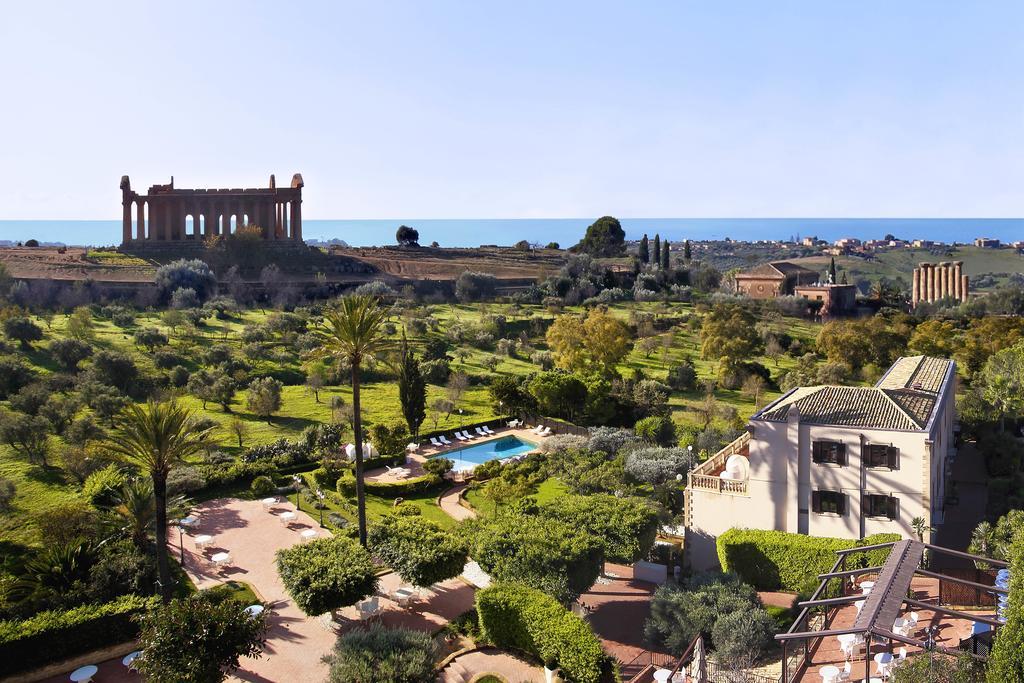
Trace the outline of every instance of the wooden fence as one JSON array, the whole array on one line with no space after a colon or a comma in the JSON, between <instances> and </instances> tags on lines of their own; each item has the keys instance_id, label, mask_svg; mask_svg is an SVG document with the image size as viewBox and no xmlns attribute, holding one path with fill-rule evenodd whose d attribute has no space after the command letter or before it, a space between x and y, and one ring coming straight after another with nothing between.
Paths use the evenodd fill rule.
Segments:
<instances>
[{"instance_id":1,"label":"wooden fence","mask_svg":"<svg viewBox=\"0 0 1024 683\"><path fill-rule=\"evenodd\" d=\"M956 582L939 579L939 604L944 605L979 607L993 607L996 603L995 594L985 590L961 584ZM995 585L996 570L984 570L973 568L942 568L941 573L952 578L961 579L987 585Z\"/></svg>"}]
</instances>

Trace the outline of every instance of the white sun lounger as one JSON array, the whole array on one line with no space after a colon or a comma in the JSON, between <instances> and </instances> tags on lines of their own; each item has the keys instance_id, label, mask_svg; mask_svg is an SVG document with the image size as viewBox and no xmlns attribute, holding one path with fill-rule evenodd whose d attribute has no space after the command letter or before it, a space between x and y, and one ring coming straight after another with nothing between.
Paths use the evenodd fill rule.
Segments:
<instances>
[{"instance_id":1,"label":"white sun lounger","mask_svg":"<svg viewBox=\"0 0 1024 683\"><path fill-rule=\"evenodd\" d=\"M481 436L487 436L487 433L480 427L476 427L475 429L476 433L480 435Z\"/></svg>"},{"instance_id":2,"label":"white sun lounger","mask_svg":"<svg viewBox=\"0 0 1024 683\"><path fill-rule=\"evenodd\" d=\"M444 436L442 435L437 438L441 441L442 445L449 446L453 443Z\"/></svg>"},{"instance_id":3,"label":"white sun lounger","mask_svg":"<svg viewBox=\"0 0 1024 683\"><path fill-rule=\"evenodd\" d=\"M542 431L537 434L540 436L544 436L544 437L548 436L552 434L552 431L550 427L545 427Z\"/></svg>"},{"instance_id":4,"label":"white sun lounger","mask_svg":"<svg viewBox=\"0 0 1024 683\"><path fill-rule=\"evenodd\" d=\"M476 436L470 433L468 429L462 431L462 433L467 439L471 440L476 438Z\"/></svg>"},{"instance_id":5,"label":"white sun lounger","mask_svg":"<svg viewBox=\"0 0 1024 683\"><path fill-rule=\"evenodd\" d=\"M460 441L466 441L467 439L459 432L454 432L454 436Z\"/></svg>"},{"instance_id":6,"label":"white sun lounger","mask_svg":"<svg viewBox=\"0 0 1024 683\"><path fill-rule=\"evenodd\" d=\"M443 444L438 441L436 437L430 437L429 442L434 446L439 448L443 446Z\"/></svg>"},{"instance_id":7,"label":"white sun lounger","mask_svg":"<svg viewBox=\"0 0 1024 683\"><path fill-rule=\"evenodd\" d=\"M541 433L545 428L543 425L537 425L536 427L531 430L530 431L535 434L540 435Z\"/></svg>"},{"instance_id":8,"label":"white sun lounger","mask_svg":"<svg viewBox=\"0 0 1024 683\"><path fill-rule=\"evenodd\" d=\"M486 434L491 435L495 434L496 433L492 430L491 430L489 426L483 425L482 429Z\"/></svg>"}]
</instances>

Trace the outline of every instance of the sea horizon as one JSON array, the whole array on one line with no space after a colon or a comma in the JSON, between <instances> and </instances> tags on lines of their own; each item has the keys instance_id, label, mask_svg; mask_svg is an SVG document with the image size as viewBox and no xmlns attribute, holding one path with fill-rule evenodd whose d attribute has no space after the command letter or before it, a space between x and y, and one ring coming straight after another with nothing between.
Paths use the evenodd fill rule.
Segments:
<instances>
[{"instance_id":1,"label":"sea horizon","mask_svg":"<svg viewBox=\"0 0 1024 683\"><path fill-rule=\"evenodd\" d=\"M1008 242L1024 239L1024 218L620 218L628 240L637 240L644 234L659 234L668 241L733 239L739 241L778 240L811 236L830 241L848 237L863 239L882 239L887 233L904 240L927 239L939 242L970 242L981 236ZM394 244L394 233L399 225L408 225L419 230L421 245L436 242L445 247L476 247L482 245L510 245L524 239L532 243L547 244L555 241L563 248L576 243L594 218L522 218L430 219L397 218L389 219L303 219L304 239L324 241L339 239L355 247ZM71 246L107 246L120 244L121 220L32 220L0 220L0 241L18 242L33 239L46 243L61 243Z\"/></svg>"}]
</instances>

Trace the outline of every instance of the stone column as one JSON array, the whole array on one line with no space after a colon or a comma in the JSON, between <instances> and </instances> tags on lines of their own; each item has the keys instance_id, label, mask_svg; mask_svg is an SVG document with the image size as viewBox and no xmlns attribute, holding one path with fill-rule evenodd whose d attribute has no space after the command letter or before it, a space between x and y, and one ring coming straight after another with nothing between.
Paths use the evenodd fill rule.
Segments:
<instances>
[{"instance_id":1,"label":"stone column","mask_svg":"<svg viewBox=\"0 0 1024 683\"><path fill-rule=\"evenodd\" d=\"M920 280L921 270L920 265L913 270L912 279L912 305L915 306L918 304L920 297Z\"/></svg>"},{"instance_id":2,"label":"stone column","mask_svg":"<svg viewBox=\"0 0 1024 683\"><path fill-rule=\"evenodd\" d=\"M128 199L123 199L123 214L122 237L122 243L127 244L131 239L131 227L132 223L131 210L131 201Z\"/></svg>"},{"instance_id":3,"label":"stone column","mask_svg":"<svg viewBox=\"0 0 1024 683\"><path fill-rule=\"evenodd\" d=\"M951 279L952 273L952 266L950 262L944 262L942 265L942 293L941 298L951 297L952 293Z\"/></svg>"},{"instance_id":4,"label":"stone column","mask_svg":"<svg viewBox=\"0 0 1024 683\"><path fill-rule=\"evenodd\" d=\"M962 273L962 261L956 261L953 265L953 286L954 284L953 296L958 300L962 299L961 281Z\"/></svg>"},{"instance_id":5,"label":"stone column","mask_svg":"<svg viewBox=\"0 0 1024 683\"><path fill-rule=\"evenodd\" d=\"M144 241L147 237L145 221L145 210L146 202L143 200L139 200L136 206L137 212L137 216L136 220L137 224L137 239L140 241Z\"/></svg>"},{"instance_id":6,"label":"stone column","mask_svg":"<svg viewBox=\"0 0 1024 683\"><path fill-rule=\"evenodd\" d=\"M293 218L292 237L294 241L301 243L303 239L302 237L301 222L301 198L297 198L292 201L293 213Z\"/></svg>"},{"instance_id":7,"label":"stone column","mask_svg":"<svg viewBox=\"0 0 1024 683\"><path fill-rule=\"evenodd\" d=\"M961 301L965 302L968 300L969 286L969 280L968 275L965 274L961 276Z\"/></svg>"},{"instance_id":8,"label":"stone column","mask_svg":"<svg viewBox=\"0 0 1024 683\"><path fill-rule=\"evenodd\" d=\"M934 302L938 297L938 285L939 281L938 268L937 264L929 264L929 302Z\"/></svg>"},{"instance_id":9,"label":"stone column","mask_svg":"<svg viewBox=\"0 0 1024 683\"><path fill-rule=\"evenodd\" d=\"M923 291L922 300L926 302L930 302L931 298L932 273L931 264L923 264L923 271L922 275L923 279L922 287Z\"/></svg>"}]
</instances>

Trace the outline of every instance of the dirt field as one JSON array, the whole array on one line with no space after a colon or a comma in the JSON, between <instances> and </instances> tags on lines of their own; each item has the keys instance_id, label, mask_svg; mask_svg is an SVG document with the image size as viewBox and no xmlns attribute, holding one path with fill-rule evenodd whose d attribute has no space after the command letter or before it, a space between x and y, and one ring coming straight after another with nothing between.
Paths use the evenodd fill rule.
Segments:
<instances>
[{"instance_id":1,"label":"dirt field","mask_svg":"<svg viewBox=\"0 0 1024 683\"><path fill-rule=\"evenodd\" d=\"M333 248L329 253L332 258L361 260L379 273L371 276L359 274L328 276L331 281L346 279L361 281L383 276L390 281L415 280L455 280L465 270L488 272L503 280L532 280L555 272L564 260L565 252L554 250L541 250L534 252L522 252L506 248L444 249ZM68 248L62 253L58 248L40 247L35 248L14 247L0 249L0 258L14 277L24 279L84 280L91 279L97 282L151 282L160 263L173 257L136 257L113 252L90 252L83 248ZM283 270L289 271L283 262Z\"/></svg>"}]
</instances>

